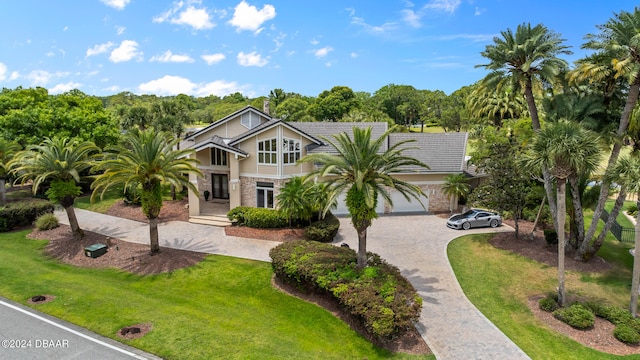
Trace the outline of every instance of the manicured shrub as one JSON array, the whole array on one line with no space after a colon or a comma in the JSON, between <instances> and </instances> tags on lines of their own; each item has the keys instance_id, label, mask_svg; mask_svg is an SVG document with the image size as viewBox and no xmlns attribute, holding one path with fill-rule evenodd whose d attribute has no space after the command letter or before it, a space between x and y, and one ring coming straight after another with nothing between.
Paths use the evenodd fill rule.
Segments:
<instances>
[{"instance_id":1,"label":"manicured shrub","mask_svg":"<svg viewBox=\"0 0 640 360\"><path fill-rule=\"evenodd\" d=\"M9 231L15 227L26 226L32 225L39 216L46 213L52 213L54 209L54 205L49 201L41 199L26 199L24 200L8 203L4 207L0 207L0 232L4 232Z\"/></svg>"},{"instance_id":2,"label":"manicured shrub","mask_svg":"<svg viewBox=\"0 0 640 360\"><path fill-rule=\"evenodd\" d=\"M546 297L539 300L539 308L544 311L548 312L552 312L558 309L558 306L557 301L552 298L548 297Z\"/></svg>"},{"instance_id":3,"label":"manicured shrub","mask_svg":"<svg viewBox=\"0 0 640 360\"><path fill-rule=\"evenodd\" d=\"M577 303L567 307L558 309L553 312L554 317L577 329L585 329L593 327L595 320L595 316L593 312L588 308L578 303Z\"/></svg>"},{"instance_id":4,"label":"manicured shrub","mask_svg":"<svg viewBox=\"0 0 640 360\"><path fill-rule=\"evenodd\" d=\"M636 344L640 342L640 335L636 329L628 324L624 323L616 326L613 333L614 337L620 341L627 344Z\"/></svg>"},{"instance_id":5,"label":"manicured shrub","mask_svg":"<svg viewBox=\"0 0 640 360\"><path fill-rule=\"evenodd\" d=\"M46 213L46 214L40 216L36 219L35 224L36 228L39 230L50 230L58 227L59 223L58 219L54 214L50 213Z\"/></svg>"},{"instance_id":6,"label":"manicured shrub","mask_svg":"<svg viewBox=\"0 0 640 360\"><path fill-rule=\"evenodd\" d=\"M629 311L625 309L616 306L608 305L602 305L595 313L596 315L605 319L616 325L628 322L634 319Z\"/></svg>"},{"instance_id":7,"label":"manicured shrub","mask_svg":"<svg viewBox=\"0 0 640 360\"><path fill-rule=\"evenodd\" d=\"M286 217L279 211L275 209L259 208L250 208L244 213L245 217L245 225L249 227L256 228L282 228L288 226L288 222Z\"/></svg>"},{"instance_id":8,"label":"manicured shrub","mask_svg":"<svg viewBox=\"0 0 640 360\"><path fill-rule=\"evenodd\" d=\"M245 206L239 206L232 209L227 213L227 217L233 224L238 225L245 225L245 213L251 209L253 209L252 208Z\"/></svg>"},{"instance_id":9,"label":"manicured shrub","mask_svg":"<svg viewBox=\"0 0 640 360\"><path fill-rule=\"evenodd\" d=\"M332 242L338 232L340 225L339 219L329 212L325 218L325 219L320 220L313 223L306 228L305 233L305 239L307 240L323 242Z\"/></svg>"},{"instance_id":10,"label":"manicured shrub","mask_svg":"<svg viewBox=\"0 0 640 360\"><path fill-rule=\"evenodd\" d=\"M637 216L638 209L636 204L632 204L627 207L626 210L629 215L634 217Z\"/></svg>"},{"instance_id":11,"label":"manicured shrub","mask_svg":"<svg viewBox=\"0 0 640 360\"><path fill-rule=\"evenodd\" d=\"M133 184L128 186L124 188L121 195L125 204L135 206L141 206L141 196L142 190L138 184Z\"/></svg>"},{"instance_id":12,"label":"manicured shrub","mask_svg":"<svg viewBox=\"0 0 640 360\"><path fill-rule=\"evenodd\" d=\"M356 254L353 250L312 241L294 241L281 244L271 250L272 266L276 275L281 279L303 289L333 296L337 301L354 315L362 320L368 332L379 338L392 336L409 328L419 317L422 305L422 300L408 280L402 276L397 268L387 263L375 254L369 253L368 267L361 269L356 268Z\"/></svg>"},{"instance_id":13,"label":"manicured shrub","mask_svg":"<svg viewBox=\"0 0 640 360\"><path fill-rule=\"evenodd\" d=\"M556 231L552 229L544 229L543 231L545 240L549 246L556 245L558 244L558 237Z\"/></svg>"}]
</instances>

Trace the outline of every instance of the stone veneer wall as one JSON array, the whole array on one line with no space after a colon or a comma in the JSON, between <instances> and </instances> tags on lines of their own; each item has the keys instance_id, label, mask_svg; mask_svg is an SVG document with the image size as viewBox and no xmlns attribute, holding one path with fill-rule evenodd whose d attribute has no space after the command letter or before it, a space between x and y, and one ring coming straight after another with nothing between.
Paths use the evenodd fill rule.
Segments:
<instances>
[{"instance_id":1,"label":"stone veneer wall","mask_svg":"<svg viewBox=\"0 0 640 360\"><path fill-rule=\"evenodd\" d=\"M204 200L204 191L207 190L212 194L212 173L219 174L225 174L229 177L229 172L221 171L217 171L213 172L210 170L204 169L200 169L203 173L204 177L197 177L197 184L199 192L199 197ZM231 187L229 184L229 192L231 192Z\"/></svg>"},{"instance_id":2,"label":"stone veneer wall","mask_svg":"<svg viewBox=\"0 0 640 360\"><path fill-rule=\"evenodd\" d=\"M275 198L279 193L280 187L290 179L257 178L259 177L246 177L240 176L240 190L241 188L240 201L242 206L246 206L255 207L257 203L256 197L257 193L256 188L257 182L268 182L274 184L274 202L277 204L277 200Z\"/></svg>"}]
</instances>

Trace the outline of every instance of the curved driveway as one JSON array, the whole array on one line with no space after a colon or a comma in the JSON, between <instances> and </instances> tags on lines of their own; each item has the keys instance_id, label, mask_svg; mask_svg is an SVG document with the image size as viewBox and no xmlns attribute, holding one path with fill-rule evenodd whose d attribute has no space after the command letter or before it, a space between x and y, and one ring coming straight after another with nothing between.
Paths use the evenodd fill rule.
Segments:
<instances>
[{"instance_id":1,"label":"curved driveway","mask_svg":"<svg viewBox=\"0 0 640 360\"><path fill-rule=\"evenodd\" d=\"M454 274L447 257L447 246L450 241L465 234L514 230L506 225L495 229L488 228L465 231L453 230L446 227L446 220L432 215L417 215L415 216L383 216L374 220L367 237L367 249L380 255L390 263L396 265L415 287L423 299L422 313L417 328L438 359L444 360L473 359L530 359L527 355L488 320L465 296ZM342 218L339 235L335 242L347 242L351 248L357 249L357 234L347 218Z\"/></svg>"},{"instance_id":2,"label":"curved driveway","mask_svg":"<svg viewBox=\"0 0 640 360\"><path fill-rule=\"evenodd\" d=\"M468 231L451 230L446 227L446 220L433 215L416 215L412 216L383 216L375 220L368 232L368 250L378 253L389 262L399 267L402 272L412 283L423 299L423 310L417 328L438 359L444 360L475 359L529 359L529 357L477 310L464 295L450 266L446 251L448 243L455 238L465 234L481 232L514 231L506 225L496 229L476 229ZM268 251L279 242L230 237L226 236L222 228L182 222L168 222L159 225L160 246L265 261L270 261ZM148 244L148 225L143 223L77 209L76 214L83 229L128 241ZM352 248L357 249L357 236L348 218L342 218L340 231L334 243L339 244L345 242ZM58 210L57 215L61 223L68 224L68 220L64 212Z\"/></svg>"}]
</instances>

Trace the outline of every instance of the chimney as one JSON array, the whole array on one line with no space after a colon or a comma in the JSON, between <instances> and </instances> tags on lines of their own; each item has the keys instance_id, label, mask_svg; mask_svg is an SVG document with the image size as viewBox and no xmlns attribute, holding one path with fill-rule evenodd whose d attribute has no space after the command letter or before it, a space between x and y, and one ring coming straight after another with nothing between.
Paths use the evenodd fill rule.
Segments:
<instances>
[{"instance_id":1,"label":"chimney","mask_svg":"<svg viewBox=\"0 0 640 360\"><path fill-rule=\"evenodd\" d=\"M269 102L270 101L265 99L263 103L263 112L269 115L270 115Z\"/></svg>"}]
</instances>

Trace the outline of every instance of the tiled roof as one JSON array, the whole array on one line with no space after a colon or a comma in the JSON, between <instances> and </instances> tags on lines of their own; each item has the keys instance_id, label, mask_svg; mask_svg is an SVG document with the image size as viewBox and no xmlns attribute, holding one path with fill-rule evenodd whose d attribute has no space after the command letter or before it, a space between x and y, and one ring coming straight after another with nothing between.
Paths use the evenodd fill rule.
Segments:
<instances>
[{"instance_id":1,"label":"tiled roof","mask_svg":"<svg viewBox=\"0 0 640 360\"><path fill-rule=\"evenodd\" d=\"M416 149L408 149L402 154L413 157L428 165L430 169L424 169L418 166L412 167L407 167L406 172L448 173L461 173L465 168L465 158L466 146L468 133L449 132L447 133L393 133L389 135L389 146L393 146L403 141L414 139L414 141L399 146Z\"/></svg>"},{"instance_id":2,"label":"tiled roof","mask_svg":"<svg viewBox=\"0 0 640 360\"><path fill-rule=\"evenodd\" d=\"M346 132L348 134L352 136L353 132L353 127L356 126L361 128L372 127L372 139L378 139L388 128L388 124L381 122L298 122L290 124L308 134L323 140L325 144L308 150L309 153L337 153L336 149L332 146L327 144L324 138L334 141L333 135ZM386 142L382 150L386 150Z\"/></svg>"}]
</instances>

